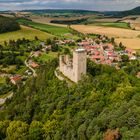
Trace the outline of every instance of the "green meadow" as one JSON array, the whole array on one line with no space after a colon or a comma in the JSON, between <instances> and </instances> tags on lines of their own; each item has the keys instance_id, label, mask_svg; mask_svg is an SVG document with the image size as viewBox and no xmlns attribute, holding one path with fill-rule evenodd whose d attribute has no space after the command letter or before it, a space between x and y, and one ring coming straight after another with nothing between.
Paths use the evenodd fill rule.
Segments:
<instances>
[{"instance_id":1,"label":"green meadow","mask_svg":"<svg viewBox=\"0 0 140 140\"><path fill-rule=\"evenodd\" d=\"M93 23L92 25L101 26L110 27L121 28L130 29L129 23L121 22L95 22L97 23Z\"/></svg>"},{"instance_id":2,"label":"green meadow","mask_svg":"<svg viewBox=\"0 0 140 140\"><path fill-rule=\"evenodd\" d=\"M24 38L32 40L35 38L36 35L39 39L43 40L47 40L45 39L49 38L53 36L45 32L43 32L39 30L34 29L29 27L21 26L21 30L16 31L7 33L4 33L0 34L0 43L3 43L4 41L15 40Z\"/></svg>"},{"instance_id":3,"label":"green meadow","mask_svg":"<svg viewBox=\"0 0 140 140\"><path fill-rule=\"evenodd\" d=\"M47 53L43 53L38 59L40 61L46 62L49 61L54 60L52 59L57 58L58 54L59 53L53 52L48 52L50 53L45 54Z\"/></svg>"},{"instance_id":4,"label":"green meadow","mask_svg":"<svg viewBox=\"0 0 140 140\"><path fill-rule=\"evenodd\" d=\"M51 25L39 23L34 22L27 20L22 19L18 20L19 24L31 27L39 30L47 32L54 35L64 35L68 33L71 33L71 29L67 28L68 27L63 27Z\"/></svg>"},{"instance_id":5,"label":"green meadow","mask_svg":"<svg viewBox=\"0 0 140 140\"><path fill-rule=\"evenodd\" d=\"M0 84L6 83L5 82L5 78L4 77L0 77Z\"/></svg>"}]
</instances>

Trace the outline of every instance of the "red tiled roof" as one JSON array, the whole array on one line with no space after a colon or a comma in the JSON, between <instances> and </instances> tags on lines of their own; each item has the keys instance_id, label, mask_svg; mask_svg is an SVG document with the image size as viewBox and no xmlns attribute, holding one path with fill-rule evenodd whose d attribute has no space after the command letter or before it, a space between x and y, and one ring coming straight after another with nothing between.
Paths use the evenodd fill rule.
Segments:
<instances>
[{"instance_id":1,"label":"red tiled roof","mask_svg":"<svg viewBox=\"0 0 140 140\"><path fill-rule=\"evenodd\" d=\"M112 63L111 60L106 60L107 65L108 64L111 64Z\"/></svg>"},{"instance_id":2,"label":"red tiled roof","mask_svg":"<svg viewBox=\"0 0 140 140\"><path fill-rule=\"evenodd\" d=\"M16 82L22 80L22 77L19 75L17 75L10 78L10 79Z\"/></svg>"},{"instance_id":3,"label":"red tiled roof","mask_svg":"<svg viewBox=\"0 0 140 140\"><path fill-rule=\"evenodd\" d=\"M100 51L94 51L95 56L96 55L99 55L100 53Z\"/></svg>"},{"instance_id":4,"label":"red tiled roof","mask_svg":"<svg viewBox=\"0 0 140 140\"><path fill-rule=\"evenodd\" d=\"M85 45L89 45L90 43L86 41L80 43L85 46Z\"/></svg>"},{"instance_id":5,"label":"red tiled roof","mask_svg":"<svg viewBox=\"0 0 140 140\"><path fill-rule=\"evenodd\" d=\"M94 59L104 59L106 57L99 55L95 55L91 57Z\"/></svg>"},{"instance_id":6,"label":"red tiled roof","mask_svg":"<svg viewBox=\"0 0 140 140\"><path fill-rule=\"evenodd\" d=\"M32 62L31 65L31 67L35 68L39 67L39 64L38 64L34 62Z\"/></svg>"}]
</instances>

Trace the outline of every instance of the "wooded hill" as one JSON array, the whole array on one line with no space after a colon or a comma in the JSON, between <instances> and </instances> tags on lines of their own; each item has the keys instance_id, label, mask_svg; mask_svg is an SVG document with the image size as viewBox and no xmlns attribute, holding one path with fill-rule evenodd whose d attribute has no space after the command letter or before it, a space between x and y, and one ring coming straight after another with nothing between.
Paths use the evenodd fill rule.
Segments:
<instances>
[{"instance_id":1,"label":"wooded hill","mask_svg":"<svg viewBox=\"0 0 140 140\"><path fill-rule=\"evenodd\" d=\"M104 12L104 15L114 17L120 17L120 18L132 15L140 15L140 6L138 7L137 7L133 9L125 11L114 11Z\"/></svg>"},{"instance_id":2,"label":"wooded hill","mask_svg":"<svg viewBox=\"0 0 140 140\"><path fill-rule=\"evenodd\" d=\"M110 140L110 137L123 140L129 140L131 139L136 140L140 139L140 93L140 80L123 70L117 70L109 66L103 65L98 65L88 60L88 75L80 82L76 85L69 87L65 81L60 81L55 77L54 72L57 66L57 61L53 61L49 62L38 70L38 77L29 79L26 84L20 87L17 92L15 92L13 99L6 102L5 107L0 112L0 139L17 140L17 139L42 140L103 140ZM130 67L128 72L133 71Z\"/></svg>"},{"instance_id":3,"label":"wooded hill","mask_svg":"<svg viewBox=\"0 0 140 140\"><path fill-rule=\"evenodd\" d=\"M11 18L0 16L0 33L3 33L13 31L19 30L20 28L19 24L12 18Z\"/></svg>"},{"instance_id":4,"label":"wooded hill","mask_svg":"<svg viewBox=\"0 0 140 140\"><path fill-rule=\"evenodd\" d=\"M30 12L34 14L53 14L64 15L69 14L67 15L78 14L86 15L89 14L96 14L100 13L96 11L84 10L79 10L65 9L44 9L40 10L25 10L20 12Z\"/></svg>"}]
</instances>

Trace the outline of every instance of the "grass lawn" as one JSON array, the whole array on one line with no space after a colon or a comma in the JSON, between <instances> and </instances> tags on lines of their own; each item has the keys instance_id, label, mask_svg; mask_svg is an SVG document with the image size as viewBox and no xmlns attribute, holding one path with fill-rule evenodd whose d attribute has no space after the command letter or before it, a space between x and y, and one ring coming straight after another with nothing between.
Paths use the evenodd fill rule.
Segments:
<instances>
[{"instance_id":1,"label":"grass lawn","mask_svg":"<svg viewBox=\"0 0 140 140\"><path fill-rule=\"evenodd\" d=\"M34 29L29 27L21 26L21 30L7 33L0 34L0 43L3 43L4 41L15 40L19 39L20 37L20 39L24 38L28 39L33 40L36 35L39 39L43 40L47 40L46 39L53 36L45 32L43 32L39 30Z\"/></svg>"},{"instance_id":2,"label":"grass lawn","mask_svg":"<svg viewBox=\"0 0 140 140\"><path fill-rule=\"evenodd\" d=\"M25 66L24 66L20 67L20 69L15 73L22 75L23 75L28 68Z\"/></svg>"},{"instance_id":3,"label":"grass lawn","mask_svg":"<svg viewBox=\"0 0 140 140\"><path fill-rule=\"evenodd\" d=\"M50 33L54 35L63 35L71 32L71 30L69 28L65 27L56 26L50 25L39 23L34 22L22 19L18 20L18 21L20 24L32 27L36 29L38 29L42 31L44 31Z\"/></svg>"},{"instance_id":4,"label":"grass lawn","mask_svg":"<svg viewBox=\"0 0 140 140\"><path fill-rule=\"evenodd\" d=\"M6 72L6 73L10 73L15 71L16 69L16 65L12 65L4 68L1 66L0 65L0 69Z\"/></svg>"},{"instance_id":5,"label":"grass lawn","mask_svg":"<svg viewBox=\"0 0 140 140\"><path fill-rule=\"evenodd\" d=\"M5 77L0 77L0 84L4 84L5 82Z\"/></svg>"},{"instance_id":6,"label":"grass lawn","mask_svg":"<svg viewBox=\"0 0 140 140\"><path fill-rule=\"evenodd\" d=\"M122 22L100 22L91 24L92 25L100 26L111 27L121 28L130 29L130 27L128 23Z\"/></svg>"},{"instance_id":7,"label":"grass lawn","mask_svg":"<svg viewBox=\"0 0 140 140\"><path fill-rule=\"evenodd\" d=\"M39 61L43 61L46 62L55 58L57 58L57 54L59 53L54 52L50 52L47 54L48 53L43 53L38 59Z\"/></svg>"}]
</instances>

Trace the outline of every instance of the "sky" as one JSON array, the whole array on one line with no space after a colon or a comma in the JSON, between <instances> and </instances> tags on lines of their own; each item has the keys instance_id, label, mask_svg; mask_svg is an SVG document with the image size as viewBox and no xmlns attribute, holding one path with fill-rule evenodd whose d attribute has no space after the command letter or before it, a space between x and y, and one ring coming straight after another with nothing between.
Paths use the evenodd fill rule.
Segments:
<instances>
[{"instance_id":1,"label":"sky","mask_svg":"<svg viewBox=\"0 0 140 140\"><path fill-rule=\"evenodd\" d=\"M101 11L116 11L121 10L119 11L131 9L137 6L140 6L140 0L0 0L0 10L17 10L34 9L82 9L86 10Z\"/></svg>"}]
</instances>

